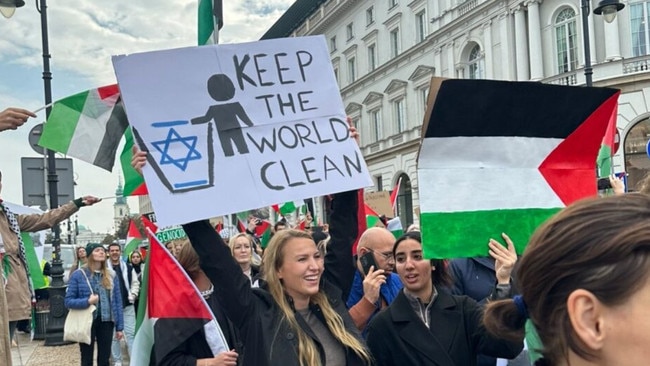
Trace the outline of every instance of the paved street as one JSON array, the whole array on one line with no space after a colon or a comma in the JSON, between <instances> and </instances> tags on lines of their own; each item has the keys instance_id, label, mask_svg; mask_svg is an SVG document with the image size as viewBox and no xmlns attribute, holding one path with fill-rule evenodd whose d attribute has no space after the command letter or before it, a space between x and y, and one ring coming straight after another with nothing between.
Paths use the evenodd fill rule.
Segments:
<instances>
[{"instance_id":1,"label":"paved street","mask_svg":"<svg viewBox=\"0 0 650 366\"><path fill-rule=\"evenodd\" d=\"M44 346L44 341L30 341L30 335L25 333L17 332L17 339L18 347L12 347L12 356L13 366L39 366L56 364L62 366L75 366L80 364L80 353L78 343L63 346L51 347ZM128 357L124 356L123 365L128 365ZM127 353L123 347L123 356Z\"/></svg>"}]
</instances>

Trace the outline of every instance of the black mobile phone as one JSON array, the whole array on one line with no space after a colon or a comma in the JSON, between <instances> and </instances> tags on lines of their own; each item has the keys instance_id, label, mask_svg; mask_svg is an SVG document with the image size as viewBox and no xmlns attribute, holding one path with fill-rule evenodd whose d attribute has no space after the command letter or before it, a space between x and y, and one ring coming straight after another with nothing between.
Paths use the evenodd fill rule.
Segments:
<instances>
[{"instance_id":1,"label":"black mobile phone","mask_svg":"<svg viewBox=\"0 0 650 366\"><path fill-rule=\"evenodd\" d=\"M599 190L603 190L611 188L611 183L608 177L604 177L606 178L599 178L597 181L597 189Z\"/></svg>"},{"instance_id":2,"label":"black mobile phone","mask_svg":"<svg viewBox=\"0 0 650 366\"><path fill-rule=\"evenodd\" d=\"M378 267L375 260L374 255L372 252L368 252L360 256L360 260L364 274L368 274L369 270L370 272L370 267L373 266L375 271L379 268Z\"/></svg>"}]
</instances>

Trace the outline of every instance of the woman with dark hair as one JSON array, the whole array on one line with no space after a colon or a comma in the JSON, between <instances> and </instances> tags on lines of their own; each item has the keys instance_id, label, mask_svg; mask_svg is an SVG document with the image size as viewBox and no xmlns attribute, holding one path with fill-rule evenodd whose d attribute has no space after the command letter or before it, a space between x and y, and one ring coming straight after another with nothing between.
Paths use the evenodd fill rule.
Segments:
<instances>
[{"instance_id":1,"label":"woman with dark hair","mask_svg":"<svg viewBox=\"0 0 650 366\"><path fill-rule=\"evenodd\" d=\"M138 250L134 250L129 256L129 261L132 267L131 278L136 277L139 283L142 283L142 270L145 265L142 260L142 253ZM134 308L137 316L139 305L139 296L137 296L134 301Z\"/></svg>"},{"instance_id":2,"label":"woman with dark hair","mask_svg":"<svg viewBox=\"0 0 650 366\"><path fill-rule=\"evenodd\" d=\"M470 366L476 364L476 356L479 352L497 357L508 358L515 358L523 348L523 334L518 340L510 341L499 340L489 335L481 325L482 310L475 301L465 296L450 295L445 289L452 281L443 259L428 260L424 258L420 233L413 231L405 234L396 241L393 248L393 253L396 263L395 268L404 286L402 290L388 308L373 318L368 327L367 343L378 366L389 365L457 365ZM507 249L498 243L490 241L490 254L496 259L495 266L498 271L507 272L507 279L516 261L516 254L511 241ZM492 297L499 298L504 294L496 287Z\"/></svg>"},{"instance_id":3,"label":"woman with dark hair","mask_svg":"<svg viewBox=\"0 0 650 366\"><path fill-rule=\"evenodd\" d=\"M225 316L216 296L213 295L214 287L211 281L201 269L199 263L199 257L187 239L178 240L179 248L176 258L181 266L199 290L215 316L221 333L231 350L214 355L207 338L216 337L219 329L213 328L205 328L203 320L173 318L167 319L159 319L154 330L154 339L163 339L172 336L176 338L181 337L185 339L176 349L166 349L161 346L164 342L154 344L153 356L156 366L186 365L209 366L233 366L241 364L240 355L242 351L238 336L229 319Z\"/></svg>"},{"instance_id":4,"label":"woman with dark hair","mask_svg":"<svg viewBox=\"0 0 650 366\"><path fill-rule=\"evenodd\" d=\"M532 237L522 257L517 271L518 285L521 296L488 304L484 319L486 328L496 336L509 339L519 339L523 336L526 319L531 320L543 345L542 357L535 365L571 366L594 365L625 365L630 366L647 365L650 359L650 256L650 196L633 193L623 195L583 200L571 205L539 227Z\"/></svg>"}]
</instances>

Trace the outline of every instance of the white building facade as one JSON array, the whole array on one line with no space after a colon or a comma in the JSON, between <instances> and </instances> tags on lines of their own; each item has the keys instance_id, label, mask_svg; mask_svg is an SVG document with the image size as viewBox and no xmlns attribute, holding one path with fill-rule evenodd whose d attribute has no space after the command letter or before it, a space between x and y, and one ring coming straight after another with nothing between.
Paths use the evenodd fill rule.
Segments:
<instances>
[{"instance_id":1,"label":"white building facade","mask_svg":"<svg viewBox=\"0 0 650 366\"><path fill-rule=\"evenodd\" d=\"M416 172L416 157L431 76L539 82L579 86L585 84L581 0L297 0L267 32L262 39L322 34L326 37L346 111L360 131L362 150L375 181L375 190L391 190L401 178L398 209L404 225L417 222L419 184ZM614 161L614 171L628 171L628 184L632 189L650 169L650 160L645 152L650 130L650 0L621 0L625 7L610 24L600 16L589 14L588 25L594 86L614 87L623 90L619 101L617 127L621 140Z\"/></svg>"}]
</instances>

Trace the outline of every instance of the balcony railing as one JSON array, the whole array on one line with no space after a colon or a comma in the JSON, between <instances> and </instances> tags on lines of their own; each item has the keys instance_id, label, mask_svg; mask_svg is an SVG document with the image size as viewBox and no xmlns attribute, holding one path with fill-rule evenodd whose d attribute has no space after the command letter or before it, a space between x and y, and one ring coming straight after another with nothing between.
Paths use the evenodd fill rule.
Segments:
<instances>
[{"instance_id":1,"label":"balcony railing","mask_svg":"<svg viewBox=\"0 0 650 366\"><path fill-rule=\"evenodd\" d=\"M564 73L547 79L542 82L544 82L550 84L559 85L563 85L568 86L575 85L578 83L577 76L577 71L573 71L573 72Z\"/></svg>"},{"instance_id":2,"label":"balcony railing","mask_svg":"<svg viewBox=\"0 0 650 366\"><path fill-rule=\"evenodd\" d=\"M466 0L466 1L459 5L457 9L458 13L458 17L468 13L477 6L478 2L478 0Z\"/></svg>"},{"instance_id":3,"label":"balcony railing","mask_svg":"<svg viewBox=\"0 0 650 366\"><path fill-rule=\"evenodd\" d=\"M623 74L627 74L639 72L646 71L650 70L650 55L641 56L629 59L623 61Z\"/></svg>"}]
</instances>

